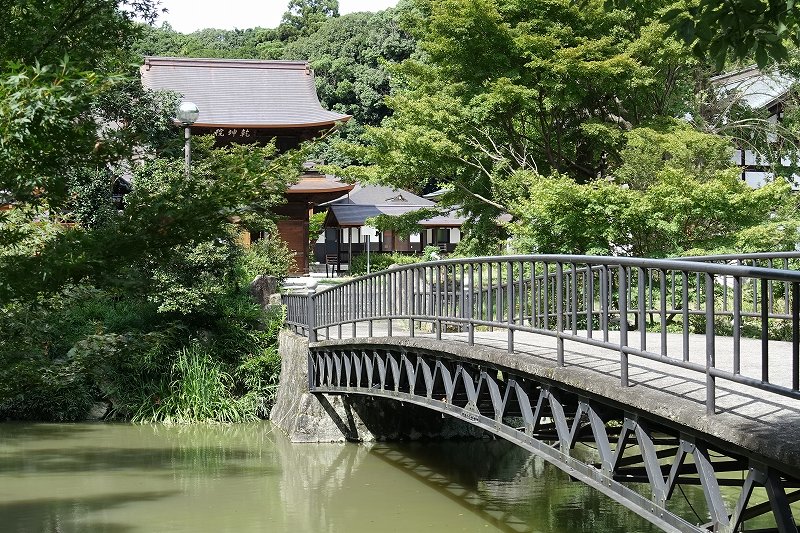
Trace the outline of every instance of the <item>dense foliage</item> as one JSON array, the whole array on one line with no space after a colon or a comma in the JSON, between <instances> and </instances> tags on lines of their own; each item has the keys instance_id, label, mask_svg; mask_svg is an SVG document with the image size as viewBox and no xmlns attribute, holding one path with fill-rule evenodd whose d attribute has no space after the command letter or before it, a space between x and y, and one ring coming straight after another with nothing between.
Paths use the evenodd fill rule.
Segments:
<instances>
[{"instance_id":1,"label":"dense foliage","mask_svg":"<svg viewBox=\"0 0 800 533\"><path fill-rule=\"evenodd\" d=\"M643 3L545 0L530 2L511 0L417 0L405 20L419 44L414 56L393 69L395 89L387 101L391 114L377 127L366 129L366 146L350 146L352 158L369 163L343 170L350 177L418 190L426 186L445 187L444 208L458 208L470 218L459 250L465 253L497 253L506 237L520 238L519 250L552 250L546 237L530 234L554 230L553 242L574 252L670 254L697 247L707 250L739 245L733 235L756 223L740 217L718 226L711 211L699 209L709 219L695 221L696 227L714 226L724 233L701 242L676 229L661 248L635 246L613 209L592 220L600 233L622 232L613 238L559 242L555 228L530 228L532 222L553 223L551 219L530 213L546 195L554 202L551 211L569 231L582 232L586 225L576 203L573 219L557 201L573 183L576 201L596 190L646 206L639 215L676 224L668 203L638 198L638 194L686 195L695 183L703 183L690 205L711 201L703 194L720 196L716 201L732 205L745 199L755 219L783 209L793 220L795 208L784 188L775 195L754 193L735 181L731 158L733 145L770 152L766 162L779 166L789 152L776 152L776 132L784 148L793 148L797 137L789 122L776 128L758 111L750 110L720 93L709 81L711 71L663 21L681 3L668 0ZM786 220L771 226L786 233L763 240L761 246L792 247L793 225ZM666 159L673 170L670 181L653 173ZM515 224L505 225L499 222L504 212L515 216ZM687 117L680 128L671 117ZM705 143L709 153L696 153ZM723 181L710 183L710 174Z\"/></svg>"},{"instance_id":2,"label":"dense foliage","mask_svg":"<svg viewBox=\"0 0 800 533\"><path fill-rule=\"evenodd\" d=\"M146 92L129 68L130 44L142 28L132 18L153 18L155 2L110 2L94 0L46 4L21 0L13 4L10 17L2 20L0 94L0 323L0 418L59 420L82 419L92 405L102 401L114 416L144 420L184 421L210 419L232 421L266 415L279 366L274 340L283 321L280 310L267 315L248 297L248 285L256 274L285 275L289 253L272 238L269 246L243 250L237 238L242 226L270 230L271 206L283 199L283 191L298 172L301 152L277 155L275 147L236 146L212 150L213 139L194 138L192 177L187 180L180 155L181 133L172 123L175 95ZM134 188L121 205L111 203L112 189L121 180L131 180ZM45 20L56 22L36 29Z\"/></svg>"},{"instance_id":3,"label":"dense foliage","mask_svg":"<svg viewBox=\"0 0 800 533\"><path fill-rule=\"evenodd\" d=\"M415 190L443 186L442 210L457 209L469 217L458 252L476 254L515 251L669 256L690 253L792 249L800 227L797 199L781 179L755 191L743 183L730 158L734 144L759 151L776 176L797 170L781 163L797 145L797 108L788 100L782 125L717 90L709 80L714 69L705 60L753 59L763 66L771 59L787 59L797 36L796 8L776 1L582 0L408 0L385 12L339 16L337 0L292 0L278 29L206 30L186 35L133 22L134 17L152 22L159 6L153 1L78 0L69 3L14 0L0 28L0 203L14 206L0 212L0 418L79 419L96 400L106 400L117 415L142 420L240 420L265 414L279 364L273 345L281 313L265 316L244 291L255 273L283 275L292 257L271 238L245 252L237 242L237 227L274 230L269 211L297 171L300 153L278 157L273 146L212 150L210 140L197 139L191 180L184 179L179 134L170 122L176 95L144 92L130 67L144 55L310 60L324 106L353 116L347 127L313 149L316 156L339 165L346 176ZM127 176L135 185L124 206L111 206L111 187ZM414 232L417 220L380 218L376 226ZM413 259L386 255L373 258L379 264Z\"/></svg>"}]
</instances>

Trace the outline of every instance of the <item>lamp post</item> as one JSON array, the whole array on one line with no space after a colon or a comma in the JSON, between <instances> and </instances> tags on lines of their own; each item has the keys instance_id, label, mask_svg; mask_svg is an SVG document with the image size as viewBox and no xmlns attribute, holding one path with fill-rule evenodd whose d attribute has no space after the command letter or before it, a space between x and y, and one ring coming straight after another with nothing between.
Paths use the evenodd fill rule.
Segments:
<instances>
[{"instance_id":1,"label":"lamp post","mask_svg":"<svg viewBox=\"0 0 800 533\"><path fill-rule=\"evenodd\" d=\"M177 112L177 120L185 129L185 143L184 147L185 157L185 173L187 180L190 176L191 154L191 126L197 119L199 115L198 107L192 102L185 101L180 103Z\"/></svg>"}]
</instances>

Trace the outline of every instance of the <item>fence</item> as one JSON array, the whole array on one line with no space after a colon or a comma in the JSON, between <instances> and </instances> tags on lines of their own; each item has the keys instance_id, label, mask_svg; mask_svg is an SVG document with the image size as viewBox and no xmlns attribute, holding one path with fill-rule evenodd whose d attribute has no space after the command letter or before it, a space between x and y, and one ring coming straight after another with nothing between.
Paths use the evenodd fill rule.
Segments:
<instances>
[{"instance_id":1,"label":"fence","mask_svg":"<svg viewBox=\"0 0 800 533\"><path fill-rule=\"evenodd\" d=\"M715 411L715 379L721 378L800 400L800 272L794 270L800 253L788 253L698 257L666 260L614 257L551 255L466 258L409 265L364 276L309 296L285 295L288 314L287 323L312 340L372 335L378 326L382 335L416 335L426 333L441 339L444 332L460 332L474 345L476 330L507 331L507 351L515 352L515 335L521 332L554 337L556 364L565 365L565 340L619 352L621 385L629 386L629 357L642 357L706 375L706 403L709 414ZM770 355L776 346L790 357L790 376L770 381ZM703 361L692 360L690 346L696 345L698 335L704 336ZM743 353L744 338L760 339L755 354L748 341L748 351ZM717 365L717 356L724 352L729 365ZM726 348L717 350L722 339Z\"/></svg>"}]
</instances>

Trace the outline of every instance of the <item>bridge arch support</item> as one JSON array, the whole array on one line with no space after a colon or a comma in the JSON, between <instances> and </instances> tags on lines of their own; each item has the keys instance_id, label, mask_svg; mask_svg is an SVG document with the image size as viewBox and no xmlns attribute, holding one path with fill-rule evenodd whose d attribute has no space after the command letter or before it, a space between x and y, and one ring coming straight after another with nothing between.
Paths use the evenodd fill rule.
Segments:
<instances>
[{"instance_id":1,"label":"bridge arch support","mask_svg":"<svg viewBox=\"0 0 800 533\"><path fill-rule=\"evenodd\" d=\"M607 392L603 383L580 383L580 377L565 380L551 363L529 361L524 370L500 350L469 348L469 354L459 352L439 341L418 339L358 338L311 343L308 353L308 382L311 393L352 397L384 398L420 406L468 423L517 444L606 495L666 531L740 531L745 521L768 513L775 517L775 532L798 531L789 504L800 499L799 480L766 459L676 417L669 416L670 409L644 409ZM700 486L706 503L702 521L673 513L671 504L682 484ZM738 495L733 503L723 498L722 487L733 487ZM586 446L595 449L587 461ZM577 445L584 448L584 453L575 453Z\"/></svg>"}]
</instances>

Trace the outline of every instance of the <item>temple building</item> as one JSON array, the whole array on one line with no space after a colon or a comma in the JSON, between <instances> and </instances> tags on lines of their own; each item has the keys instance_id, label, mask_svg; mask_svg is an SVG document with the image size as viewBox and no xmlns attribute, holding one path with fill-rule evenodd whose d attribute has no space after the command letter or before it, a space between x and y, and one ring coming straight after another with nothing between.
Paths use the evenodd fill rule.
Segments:
<instances>
[{"instance_id":1,"label":"temple building","mask_svg":"<svg viewBox=\"0 0 800 533\"><path fill-rule=\"evenodd\" d=\"M400 235L390 230L380 231L368 224L369 219L380 215L400 216L424 209L436 208L436 203L406 190L385 186L365 184L357 184L352 190L329 202L320 204L320 208L327 208L324 236L320 237L315 250L317 260L336 265L338 271L345 264L349 265L353 256L363 252L369 247L370 252L420 252L427 246L434 246L444 253L452 252L461 238L461 227L466 219L453 212L419 221L421 231L407 236Z\"/></svg>"},{"instance_id":2,"label":"temple building","mask_svg":"<svg viewBox=\"0 0 800 533\"><path fill-rule=\"evenodd\" d=\"M191 128L193 135L214 135L217 145L256 143L265 144L274 138L279 151L297 148L302 142L315 138L352 117L323 109L317 96L313 72L306 61L280 61L147 57L140 69L142 82L147 89L173 91L181 94L184 100L194 102L201 112L198 120ZM287 203L275 208L280 236L295 254L295 272L300 273L308 272L309 238L309 215L315 206L341 196L353 187L307 167L297 183L286 192Z\"/></svg>"}]
</instances>

